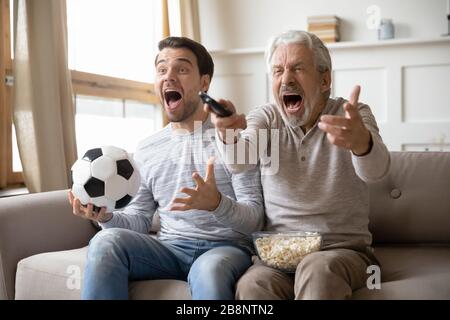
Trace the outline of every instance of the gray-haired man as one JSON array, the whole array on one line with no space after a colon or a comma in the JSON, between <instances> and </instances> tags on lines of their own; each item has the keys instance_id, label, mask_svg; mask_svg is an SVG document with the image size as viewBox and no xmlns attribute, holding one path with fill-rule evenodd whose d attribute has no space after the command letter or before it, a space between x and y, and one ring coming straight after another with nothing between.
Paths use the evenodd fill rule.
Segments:
<instances>
[{"instance_id":1,"label":"gray-haired man","mask_svg":"<svg viewBox=\"0 0 450 320\"><path fill-rule=\"evenodd\" d=\"M219 146L230 169L234 172L246 171L256 165L251 163L240 164L233 161L236 146L243 143L247 152L259 155L278 144L279 158L270 161L278 161L278 172L271 172L268 161L259 161L266 212L266 230L286 231L301 230L315 230L323 234L323 250L307 255L298 265L295 274L289 274L264 266L256 257L253 265L239 281L237 289L237 299L340 299L349 298L354 290L365 285L367 277L366 268L375 261L370 249L372 238L368 228L369 201L367 184L381 178L387 173L390 162L389 154L379 134L375 119L369 107L358 102L360 87L355 87L348 101L341 98L329 99L331 82L331 59L327 48L315 35L302 31L288 31L277 36L270 43L266 56L272 78L272 87L276 105L268 104L254 109L247 116L235 114L227 118L212 117L220 139ZM264 142L258 140L260 130L277 131L278 135L268 134L269 140ZM225 136L226 129L243 129L238 138ZM231 102L219 100L230 109L235 110Z\"/></svg>"}]
</instances>

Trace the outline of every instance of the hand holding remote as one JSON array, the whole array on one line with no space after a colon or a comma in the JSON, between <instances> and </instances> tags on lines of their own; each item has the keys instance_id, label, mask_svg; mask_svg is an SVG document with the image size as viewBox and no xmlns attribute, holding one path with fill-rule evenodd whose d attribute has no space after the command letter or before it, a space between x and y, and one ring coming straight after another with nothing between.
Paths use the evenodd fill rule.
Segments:
<instances>
[{"instance_id":1,"label":"hand holding remote","mask_svg":"<svg viewBox=\"0 0 450 320\"><path fill-rule=\"evenodd\" d=\"M222 117L228 117L232 115L233 113L208 95L204 92L200 91L199 94L203 102L209 105L212 112L213 111L217 116Z\"/></svg>"},{"instance_id":2,"label":"hand holding remote","mask_svg":"<svg viewBox=\"0 0 450 320\"><path fill-rule=\"evenodd\" d=\"M237 114L236 109L231 101L220 99L218 104L222 107L228 112L230 112L230 116L218 116L213 110L210 104L205 102L204 111L211 113L211 121L216 128L219 136L223 143L229 144L233 144L237 142L238 133L242 130L246 129L247 125L246 118L244 114Z\"/></svg>"}]
</instances>

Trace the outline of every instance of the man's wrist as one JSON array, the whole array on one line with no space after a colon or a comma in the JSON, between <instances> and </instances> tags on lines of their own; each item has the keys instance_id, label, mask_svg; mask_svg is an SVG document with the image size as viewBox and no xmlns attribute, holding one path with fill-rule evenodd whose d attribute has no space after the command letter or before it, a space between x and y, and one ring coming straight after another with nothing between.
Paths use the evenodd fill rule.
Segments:
<instances>
[{"instance_id":1,"label":"man's wrist","mask_svg":"<svg viewBox=\"0 0 450 320\"><path fill-rule=\"evenodd\" d=\"M113 217L113 213L111 212L106 212L104 218L100 220L100 219L96 221L99 223L106 223L112 219Z\"/></svg>"},{"instance_id":2,"label":"man's wrist","mask_svg":"<svg viewBox=\"0 0 450 320\"><path fill-rule=\"evenodd\" d=\"M217 197L218 199L215 204L216 205L213 205L211 210L208 211L216 211L217 209L220 205L222 197L222 195L219 191L218 193L218 197Z\"/></svg>"},{"instance_id":3,"label":"man's wrist","mask_svg":"<svg viewBox=\"0 0 450 320\"><path fill-rule=\"evenodd\" d=\"M357 151L356 153L353 149L352 152L355 156L361 157L367 155L371 152L373 145L373 141L372 136L369 130L367 130L368 132L369 138L368 147L364 150L366 151L355 150Z\"/></svg>"}]
</instances>

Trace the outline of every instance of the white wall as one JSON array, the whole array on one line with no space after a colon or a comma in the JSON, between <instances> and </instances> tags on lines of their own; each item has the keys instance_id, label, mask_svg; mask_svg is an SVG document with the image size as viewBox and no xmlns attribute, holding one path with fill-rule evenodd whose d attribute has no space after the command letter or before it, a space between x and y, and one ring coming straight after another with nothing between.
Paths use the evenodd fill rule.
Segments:
<instances>
[{"instance_id":1,"label":"white wall","mask_svg":"<svg viewBox=\"0 0 450 320\"><path fill-rule=\"evenodd\" d=\"M348 98L353 86L358 83L362 87L360 101L369 104L377 120L381 134L388 148L393 151L410 150L450 151L450 36L425 40L404 40L363 42L346 45L329 45L333 65L332 96ZM248 51L213 52L216 69L210 92L213 97L230 99L234 103L239 112L247 114L253 107L273 100L262 50Z\"/></svg>"},{"instance_id":2,"label":"white wall","mask_svg":"<svg viewBox=\"0 0 450 320\"><path fill-rule=\"evenodd\" d=\"M212 52L216 69L210 92L214 97L230 99L240 112L247 114L251 108L273 100L263 53L267 40L274 34L292 28L303 29L306 24L306 16L320 14L335 14L343 19L343 39L348 41L328 45L333 62L333 74L332 95L346 97L355 83L362 86L360 101L368 104L376 116L382 137L390 150L450 150L450 50L450 37L442 37L447 27L445 16L447 0L340 0L330 1L248 0L199 0L200 7L202 42ZM376 31L366 28L366 8L373 4L380 5L383 17L393 18L396 28L396 40L376 41Z\"/></svg>"},{"instance_id":3,"label":"white wall","mask_svg":"<svg viewBox=\"0 0 450 320\"><path fill-rule=\"evenodd\" d=\"M382 18L392 18L395 25L396 38L410 38L437 37L447 32L447 22L446 18L447 6L447 0L305 0L199 0L199 13L201 25L201 36L203 44L210 50L219 50L237 48L264 47L268 39L275 34L290 29L306 29L306 17L310 15L329 14L337 15L342 19L341 32L342 41L370 41L376 39L376 31L367 29L366 22L369 17L366 11L370 5L379 5Z\"/></svg>"}]
</instances>

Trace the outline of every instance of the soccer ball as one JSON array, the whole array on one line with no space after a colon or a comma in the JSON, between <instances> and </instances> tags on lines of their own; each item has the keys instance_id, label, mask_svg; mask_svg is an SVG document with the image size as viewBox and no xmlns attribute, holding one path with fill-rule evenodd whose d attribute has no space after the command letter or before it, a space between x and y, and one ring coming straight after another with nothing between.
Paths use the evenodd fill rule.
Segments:
<instances>
[{"instance_id":1,"label":"soccer ball","mask_svg":"<svg viewBox=\"0 0 450 320\"><path fill-rule=\"evenodd\" d=\"M81 159L78 159L71 168L73 184L72 191L75 196L80 199L81 204L86 205L91 202L97 212L101 207L106 207L109 212L125 207L132 199L136 194L140 185L140 174L134 162L125 150L112 146L103 146L103 147L88 150Z\"/></svg>"}]
</instances>

